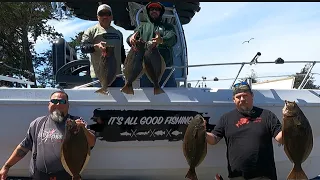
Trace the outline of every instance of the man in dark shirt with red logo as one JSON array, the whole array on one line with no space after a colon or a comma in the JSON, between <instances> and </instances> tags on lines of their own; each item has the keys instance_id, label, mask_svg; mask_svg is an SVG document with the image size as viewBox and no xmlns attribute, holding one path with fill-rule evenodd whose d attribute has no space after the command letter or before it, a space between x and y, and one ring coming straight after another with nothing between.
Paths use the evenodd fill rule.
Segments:
<instances>
[{"instance_id":1,"label":"man in dark shirt with red logo","mask_svg":"<svg viewBox=\"0 0 320 180\"><path fill-rule=\"evenodd\" d=\"M274 113L268 110L253 106L253 93L249 85L245 82L240 82L242 83L235 84L233 88L233 100L236 106L235 109L223 115L212 132L212 133L207 132L207 142L212 145L217 144L224 136L227 147L228 171L230 180L277 180L276 169L274 160L274 156L272 138L282 144L282 138L281 123Z\"/></svg>"}]
</instances>

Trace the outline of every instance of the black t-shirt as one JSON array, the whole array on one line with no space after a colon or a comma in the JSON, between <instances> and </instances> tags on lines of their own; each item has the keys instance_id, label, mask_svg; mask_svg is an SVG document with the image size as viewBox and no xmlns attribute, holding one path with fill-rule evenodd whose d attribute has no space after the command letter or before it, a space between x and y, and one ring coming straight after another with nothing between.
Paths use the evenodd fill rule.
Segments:
<instances>
[{"instance_id":1,"label":"black t-shirt","mask_svg":"<svg viewBox=\"0 0 320 180\"><path fill-rule=\"evenodd\" d=\"M235 109L223 115L213 131L213 134L221 138L225 138L227 149L227 154L229 178L241 176L248 179L261 176L269 177L272 180L277 180L273 149L272 138L276 137L281 130L281 124L275 114L268 110L255 107L253 107L252 112L250 116L241 113Z\"/></svg>"}]
</instances>

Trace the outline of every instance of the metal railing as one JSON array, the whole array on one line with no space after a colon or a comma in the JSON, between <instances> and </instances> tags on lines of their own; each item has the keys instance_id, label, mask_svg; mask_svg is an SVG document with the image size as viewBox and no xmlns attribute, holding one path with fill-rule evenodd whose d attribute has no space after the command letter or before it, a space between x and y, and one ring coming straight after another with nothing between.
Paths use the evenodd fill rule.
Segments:
<instances>
[{"instance_id":1,"label":"metal railing","mask_svg":"<svg viewBox=\"0 0 320 180\"><path fill-rule=\"evenodd\" d=\"M218 63L206 64L202 64L183 66L173 66L165 68L167 69L171 69L171 70L168 76L164 82L161 86L164 87L166 83L175 70L175 69L184 68L206 67L213 66L220 66L237 65L241 65L240 69L232 85L233 85L241 71L244 65L251 65L253 64L252 60L251 62L244 62L226 63ZM309 70L305 75L305 77L301 84L298 89L300 89L304 87L307 81L307 78L311 73L312 75L311 70L316 63L320 63L320 61L286 61L280 62L276 60L277 61L269 61L259 62L255 62L255 64L282 64L301 63L312 63L312 64ZM75 87L76 88L86 87L97 83L100 81L98 80L79 86ZM118 77L124 76L123 74L119 74ZM186 83L185 86L186 88Z\"/></svg>"}]
</instances>

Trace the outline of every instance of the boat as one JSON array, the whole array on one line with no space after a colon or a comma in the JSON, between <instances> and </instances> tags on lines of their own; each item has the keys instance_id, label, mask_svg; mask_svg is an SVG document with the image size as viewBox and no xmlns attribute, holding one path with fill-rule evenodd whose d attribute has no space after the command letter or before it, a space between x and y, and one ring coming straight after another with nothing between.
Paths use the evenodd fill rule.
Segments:
<instances>
[{"instance_id":1,"label":"boat","mask_svg":"<svg viewBox=\"0 0 320 180\"><path fill-rule=\"evenodd\" d=\"M216 66L241 65L240 71L232 84L234 84L243 66L253 62L225 63L188 65L187 49L183 27L179 20L175 7L166 7L166 13L164 17L168 22L172 22L175 27L179 41L174 48L174 65L171 69L174 76L179 85L175 87L164 87L165 94L153 95L153 88L140 88L137 82L135 86L135 95L128 95L120 92L119 88L109 87L110 96L94 93L97 87L90 87L93 83L88 75L79 75L84 71L89 70L89 60L79 60L63 38L53 44L54 73L56 77L57 88L16 88L0 87L0 104L2 125L0 129L0 164L4 164L14 149L22 140L26 134L30 122L37 117L46 114L50 94L58 89L62 89L68 93L70 101L70 114L81 116L88 122L90 128L96 130L97 134L96 146L92 150L91 158L82 175L84 179L120 179L133 180L138 179L149 180L162 179L171 180L184 179L188 169L188 165L182 150L182 140L188 123L193 116L200 113L207 121L207 131L211 131L223 113L227 112L234 108L234 104L232 100L232 90L228 88L193 88L188 85L188 68L204 66ZM259 107L271 110L281 120L284 100L296 101L299 105L309 120L313 129L314 143L313 149L309 157L302 165L303 169L310 179L319 175L320 157L320 128L320 110L320 90L302 89L303 85L307 80L307 74L298 89L253 89L255 95L254 104ZM223 178L227 178L226 146L223 140L214 146L208 146L208 153L205 159L196 169L199 180L212 180L216 173L221 174ZM274 141L274 151L278 177L279 180L285 179L293 166L280 146ZM10 179L21 179L29 175L28 171L31 154L30 152L26 157L10 169L9 173ZM135 4L130 7L130 20L136 20L135 24L139 24L143 17L142 6ZM33 82L13 80L7 77L0 76L2 80L29 84ZM277 59L273 62L255 62L281 64L290 62ZM319 62L313 62L314 65Z\"/></svg>"}]
</instances>

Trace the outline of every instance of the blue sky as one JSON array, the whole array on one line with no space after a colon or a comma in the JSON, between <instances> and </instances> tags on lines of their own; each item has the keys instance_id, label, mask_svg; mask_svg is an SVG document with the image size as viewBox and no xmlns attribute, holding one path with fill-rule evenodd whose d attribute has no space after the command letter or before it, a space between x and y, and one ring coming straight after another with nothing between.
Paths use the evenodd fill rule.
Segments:
<instances>
[{"instance_id":1,"label":"blue sky","mask_svg":"<svg viewBox=\"0 0 320 180\"><path fill-rule=\"evenodd\" d=\"M262 53L258 61L273 61L279 57L283 58L286 61L315 61L320 60L320 18L320 3L300 3L296 2L292 3L250 3L242 2L234 3L200 2L201 11L195 15L191 22L183 27L184 28L188 49L188 57L190 65L199 64L230 62L249 62L258 51ZM229 66L203 67L189 68L188 80L200 80L202 76L212 79L215 77L222 78L235 78L240 66L235 66ZM292 74L299 72L305 64L261 65L244 66L240 77L244 77L249 75L252 68L260 76ZM50 21L49 24L53 25L58 32L62 33L68 41L70 37L74 37L78 32L86 29L98 22L95 21L86 21L76 18L72 20L56 21ZM229 88L233 80L222 81L207 82L207 87L220 88ZM45 40L39 40L35 47L38 52L51 47L49 43ZM122 32L125 38L133 32L114 26ZM320 64L316 64L312 71L316 73L320 71ZM320 85L320 75L315 75L316 80L315 84ZM248 43L242 44L242 42L251 38L256 38ZM125 42L125 48L129 48ZM259 79L263 81L267 79Z\"/></svg>"}]
</instances>

